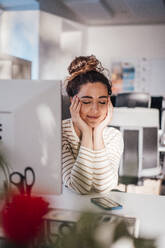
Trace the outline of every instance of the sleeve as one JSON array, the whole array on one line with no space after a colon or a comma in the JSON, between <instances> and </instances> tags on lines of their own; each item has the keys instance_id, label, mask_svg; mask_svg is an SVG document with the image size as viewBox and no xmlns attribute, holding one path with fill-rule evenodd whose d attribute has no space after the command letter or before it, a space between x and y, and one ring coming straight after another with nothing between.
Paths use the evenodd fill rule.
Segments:
<instances>
[{"instance_id":1,"label":"sleeve","mask_svg":"<svg viewBox=\"0 0 165 248\"><path fill-rule=\"evenodd\" d=\"M63 142L62 153L62 165L63 163L62 170L63 182L65 186L74 190L79 193L84 194L88 194L90 191L92 186L93 180L93 160L94 156L92 151L82 146L81 145L77 156L75 159L74 152L68 140L65 139Z\"/></svg>"},{"instance_id":2,"label":"sleeve","mask_svg":"<svg viewBox=\"0 0 165 248\"><path fill-rule=\"evenodd\" d=\"M107 193L118 185L118 170L121 157L123 150L124 145L123 143L123 139L121 134L118 130L115 134L109 141L105 146L104 150L96 151L95 153L94 174L93 178L93 182L95 190L100 193Z\"/></svg>"}]
</instances>

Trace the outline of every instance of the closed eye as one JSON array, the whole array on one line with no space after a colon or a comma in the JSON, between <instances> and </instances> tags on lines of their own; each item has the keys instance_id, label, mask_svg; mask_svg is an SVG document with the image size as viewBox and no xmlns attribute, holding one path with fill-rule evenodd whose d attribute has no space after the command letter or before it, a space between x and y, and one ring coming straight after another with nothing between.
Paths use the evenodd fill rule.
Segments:
<instances>
[{"instance_id":1,"label":"closed eye","mask_svg":"<svg viewBox=\"0 0 165 248\"><path fill-rule=\"evenodd\" d=\"M90 104L92 102L81 102L84 104Z\"/></svg>"},{"instance_id":2,"label":"closed eye","mask_svg":"<svg viewBox=\"0 0 165 248\"><path fill-rule=\"evenodd\" d=\"M104 101L102 101L98 103L102 104L106 104L108 103Z\"/></svg>"}]
</instances>

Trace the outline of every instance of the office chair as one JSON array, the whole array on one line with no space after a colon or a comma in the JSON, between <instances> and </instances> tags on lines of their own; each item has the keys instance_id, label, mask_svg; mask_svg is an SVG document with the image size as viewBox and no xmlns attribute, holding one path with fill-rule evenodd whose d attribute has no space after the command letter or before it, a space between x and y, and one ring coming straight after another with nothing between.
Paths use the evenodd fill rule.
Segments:
<instances>
[{"instance_id":1,"label":"office chair","mask_svg":"<svg viewBox=\"0 0 165 248\"><path fill-rule=\"evenodd\" d=\"M112 104L115 108L116 104L116 95L111 95L110 99L111 99Z\"/></svg>"},{"instance_id":2,"label":"office chair","mask_svg":"<svg viewBox=\"0 0 165 248\"><path fill-rule=\"evenodd\" d=\"M64 120L70 118L71 118L70 111L69 112L70 101L69 97L66 95L62 95L62 120Z\"/></svg>"},{"instance_id":3,"label":"office chair","mask_svg":"<svg viewBox=\"0 0 165 248\"><path fill-rule=\"evenodd\" d=\"M155 108L159 110L159 129L162 129L161 123L162 125L162 119L163 105L163 96L152 96L151 99L151 108Z\"/></svg>"},{"instance_id":4,"label":"office chair","mask_svg":"<svg viewBox=\"0 0 165 248\"><path fill-rule=\"evenodd\" d=\"M122 133L124 141L124 150L119 169L119 183L126 185L131 184L138 185L142 183L143 179L148 178L156 178L161 172L161 167L159 163L159 142L158 138L159 120L159 112L157 109L145 108L128 108L114 107L113 116L110 125L119 129Z\"/></svg>"},{"instance_id":5,"label":"office chair","mask_svg":"<svg viewBox=\"0 0 165 248\"><path fill-rule=\"evenodd\" d=\"M134 92L129 92L127 93L121 93L116 96L115 106L118 107L127 107L131 108L138 107L150 107L151 105L151 97L148 93Z\"/></svg>"}]
</instances>

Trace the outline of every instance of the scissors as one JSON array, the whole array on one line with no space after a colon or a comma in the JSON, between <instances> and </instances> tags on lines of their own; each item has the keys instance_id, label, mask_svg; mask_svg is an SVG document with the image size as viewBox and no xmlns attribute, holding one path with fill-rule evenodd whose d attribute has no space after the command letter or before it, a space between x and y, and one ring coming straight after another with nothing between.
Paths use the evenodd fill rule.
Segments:
<instances>
[{"instance_id":1,"label":"scissors","mask_svg":"<svg viewBox=\"0 0 165 248\"><path fill-rule=\"evenodd\" d=\"M24 174L19 173L21 172L16 171L10 174L9 178L11 183L18 187L18 191L19 190L21 194L25 194L30 195L31 193L32 188L35 182L35 175L34 170L30 167L26 167L24 170Z\"/></svg>"}]
</instances>

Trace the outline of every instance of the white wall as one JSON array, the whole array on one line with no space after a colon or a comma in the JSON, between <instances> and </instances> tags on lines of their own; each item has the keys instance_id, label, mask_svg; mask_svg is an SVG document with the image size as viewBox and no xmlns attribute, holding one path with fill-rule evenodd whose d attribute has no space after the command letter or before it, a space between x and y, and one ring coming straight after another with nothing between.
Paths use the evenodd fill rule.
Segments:
<instances>
[{"instance_id":1,"label":"white wall","mask_svg":"<svg viewBox=\"0 0 165 248\"><path fill-rule=\"evenodd\" d=\"M0 8L0 29L1 31L2 24L2 16L3 12ZM0 33L0 48L1 46L1 32Z\"/></svg>"},{"instance_id":2,"label":"white wall","mask_svg":"<svg viewBox=\"0 0 165 248\"><path fill-rule=\"evenodd\" d=\"M95 54L103 63L107 68L110 68L111 62L114 59L122 58L129 59L136 59L147 58L152 63L151 67L155 67L156 61L161 61L165 64L165 25L143 25L139 26L112 26L96 27L92 27L88 28L88 36L86 54ZM149 82L149 89L150 93L156 95L161 94L165 94L165 76L165 70L153 70L157 75L154 74L151 78L151 82Z\"/></svg>"},{"instance_id":3,"label":"white wall","mask_svg":"<svg viewBox=\"0 0 165 248\"><path fill-rule=\"evenodd\" d=\"M60 41L60 35L62 31L62 25L61 18L56 17L56 16L46 12L42 11L40 11L39 18L39 31L38 36L39 34L39 78L42 79L55 79L59 78L59 71L58 66L61 62L60 61L60 51L59 47Z\"/></svg>"},{"instance_id":4,"label":"white wall","mask_svg":"<svg viewBox=\"0 0 165 248\"><path fill-rule=\"evenodd\" d=\"M124 58L131 57L147 57L151 58L160 57L165 58L165 25L157 25L151 26L143 25L141 26L114 26L94 27L88 28L88 36L87 53L94 53L108 65L111 57L126 57Z\"/></svg>"},{"instance_id":5,"label":"white wall","mask_svg":"<svg viewBox=\"0 0 165 248\"><path fill-rule=\"evenodd\" d=\"M39 12L37 10L35 11L4 11L2 15L1 14L0 36L0 52L3 53L11 55L32 61L32 79L37 79L38 77L38 30L39 20L38 16Z\"/></svg>"},{"instance_id":6,"label":"white wall","mask_svg":"<svg viewBox=\"0 0 165 248\"><path fill-rule=\"evenodd\" d=\"M83 47L82 42L84 34L84 28L83 26L73 22L57 16L46 12L40 11L40 16L39 39L39 64L40 62L39 71L39 75L41 79L64 79L68 75L67 68L72 59L76 56L82 55Z\"/></svg>"},{"instance_id":7,"label":"white wall","mask_svg":"<svg viewBox=\"0 0 165 248\"><path fill-rule=\"evenodd\" d=\"M2 15L0 21L0 53L3 53L26 59L32 61L32 79L62 79L62 80L68 76L67 68L72 59L76 56L78 56L84 52L85 46L84 40L86 40L86 29L84 26L57 16L43 11L33 10L31 11L5 11Z\"/></svg>"}]
</instances>

